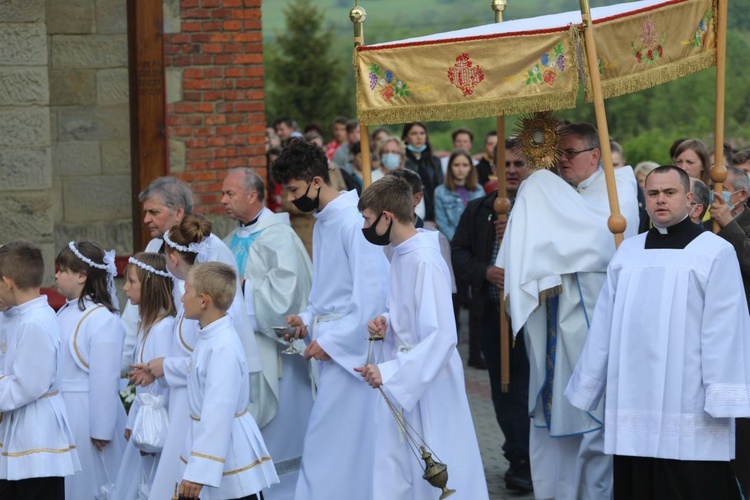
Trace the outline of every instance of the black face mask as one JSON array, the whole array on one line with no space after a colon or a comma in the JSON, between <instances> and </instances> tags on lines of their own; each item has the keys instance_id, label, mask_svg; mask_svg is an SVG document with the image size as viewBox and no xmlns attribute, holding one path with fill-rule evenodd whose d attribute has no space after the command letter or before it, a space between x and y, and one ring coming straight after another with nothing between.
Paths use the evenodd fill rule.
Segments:
<instances>
[{"instance_id":1,"label":"black face mask","mask_svg":"<svg viewBox=\"0 0 750 500\"><path fill-rule=\"evenodd\" d=\"M369 243L380 246L387 246L390 242L390 234L393 220L391 221L386 231L383 235L377 235L376 228L383 214L382 212L369 228L363 228L362 231L365 238Z\"/></svg>"},{"instance_id":2,"label":"black face mask","mask_svg":"<svg viewBox=\"0 0 750 500\"><path fill-rule=\"evenodd\" d=\"M319 200L320 188L318 188L318 192L314 200L309 197L308 196L309 191L312 184L310 183L304 195L292 201L296 208L303 212L312 212L318 208L319 204Z\"/></svg>"}]
</instances>

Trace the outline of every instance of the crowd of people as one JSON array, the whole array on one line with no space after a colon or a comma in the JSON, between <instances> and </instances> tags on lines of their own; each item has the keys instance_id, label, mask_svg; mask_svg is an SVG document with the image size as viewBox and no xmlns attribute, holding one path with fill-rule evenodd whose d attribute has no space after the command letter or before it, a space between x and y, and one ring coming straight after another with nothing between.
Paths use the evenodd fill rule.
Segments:
<instances>
[{"instance_id":1,"label":"crowd of people","mask_svg":"<svg viewBox=\"0 0 750 500\"><path fill-rule=\"evenodd\" d=\"M170 176L157 179L138 196L152 240L130 259L124 274L125 306L116 301L114 253L91 241L71 241L55 258L57 288L67 301L56 314L39 293L45 266L39 246L23 240L0 246L0 498L90 498L101 499L425 499L440 493L422 477L427 461L449 464L448 485L459 499L488 499L484 470L464 384L464 364L457 351L460 309L468 308L468 367L487 370L495 415L504 440L506 487L545 499L743 498L750 486L750 324L748 295L750 280L750 153L726 151L727 175L721 196L714 197L708 173L714 159L700 139L679 139L670 150L673 166L644 162L631 169L619 144L611 143L621 219L610 221L626 238L618 250L608 226L610 210L597 129L586 123L563 124L555 169L533 171L522 156L517 138L504 139L506 196L512 201L509 218L497 215L497 133L487 134L483 151L473 154L473 132L463 127L452 133L453 150L442 158L435 155L424 123L407 123L398 137L382 127L371 134L372 184L364 188L359 123L335 118L330 143L317 125L298 131L293 119L276 119L269 134L267 180L248 167L229 170L223 180L220 200L236 227L222 239L196 210L189 186ZM135 398L127 414L118 394L125 379L135 386ZM510 386L500 384L502 349L509 350ZM500 321L507 321L513 338L501 346Z\"/></svg>"}]
</instances>

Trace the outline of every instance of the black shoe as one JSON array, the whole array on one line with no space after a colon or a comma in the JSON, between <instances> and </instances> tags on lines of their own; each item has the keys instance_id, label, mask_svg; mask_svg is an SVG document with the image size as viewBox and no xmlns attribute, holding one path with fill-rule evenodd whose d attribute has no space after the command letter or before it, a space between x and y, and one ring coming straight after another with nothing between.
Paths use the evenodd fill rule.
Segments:
<instances>
[{"instance_id":1,"label":"black shoe","mask_svg":"<svg viewBox=\"0 0 750 500\"><path fill-rule=\"evenodd\" d=\"M481 356L477 356L475 357L469 357L468 364L468 366L477 369L482 370L486 370L487 368L486 364L484 360Z\"/></svg>"},{"instance_id":2,"label":"black shoe","mask_svg":"<svg viewBox=\"0 0 750 500\"><path fill-rule=\"evenodd\" d=\"M504 477L507 489L525 492L529 492L533 491L533 484L531 479L529 461L524 459L519 459L512 462Z\"/></svg>"}]
</instances>

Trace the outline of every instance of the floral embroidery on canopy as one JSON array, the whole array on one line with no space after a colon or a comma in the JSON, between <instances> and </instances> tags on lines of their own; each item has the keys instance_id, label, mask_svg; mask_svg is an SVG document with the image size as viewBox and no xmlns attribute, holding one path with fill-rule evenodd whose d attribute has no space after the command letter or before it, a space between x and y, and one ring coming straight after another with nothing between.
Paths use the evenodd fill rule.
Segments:
<instances>
[{"instance_id":1,"label":"floral embroidery on canopy","mask_svg":"<svg viewBox=\"0 0 750 500\"><path fill-rule=\"evenodd\" d=\"M369 80L369 84L370 90L375 91L380 88L379 93L384 100L388 101L395 96L398 96L406 98L411 97L411 93L406 82L396 78L391 70L382 70L377 64L373 63L370 67Z\"/></svg>"},{"instance_id":2,"label":"floral embroidery on canopy","mask_svg":"<svg viewBox=\"0 0 750 500\"><path fill-rule=\"evenodd\" d=\"M712 15L712 12L709 8L701 19L696 30L690 39L682 42L683 45L688 45L695 48L701 48L705 43L709 28Z\"/></svg>"},{"instance_id":3,"label":"floral embroidery on canopy","mask_svg":"<svg viewBox=\"0 0 750 500\"><path fill-rule=\"evenodd\" d=\"M522 74L525 81L525 85L542 85L547 84L551 86L553 85L557 76L565 70L565 62L564 47L562 43L559 43L554 46L551 57L549 53L541 54L540 62L534 65L531 69L527 70Z\"/></svg>"},{"instance_id":4,"label":"floral embroidery on canopy","mask_svg":"<svg viewBox=\"0 0 750 500\"><path fill-rule=\"evenodd\" d=\"M455 59L456 63L446 71L448 80L460 90L461 90L464 96L472 95L474 88L484 80L484 73L481 67L472 62L468 53L462 53Z\"/></svg>"},{"instance_id":5,"label":"floral embroidery on canopy","mask_svg":"<svg viewBox=\"0 0 750 500\"><path fill-rule=\"evenodd\" d=\"M665 44L667 36L665 32L659 35L655 25L651 20L650 16L646 16L646 18L641 26L640 45L637 47L635 42L631 42L631 48L637 62L641 64L654 65L656 60L663 56L663 44Z\"/></svg>"}]
</instances>

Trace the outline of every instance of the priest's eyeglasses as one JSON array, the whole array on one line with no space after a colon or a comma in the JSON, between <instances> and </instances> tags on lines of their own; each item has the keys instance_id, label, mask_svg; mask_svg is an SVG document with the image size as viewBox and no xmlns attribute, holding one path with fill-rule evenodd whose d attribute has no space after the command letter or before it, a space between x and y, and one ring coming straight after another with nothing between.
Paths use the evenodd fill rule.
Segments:
<instances>
[{"instance_id":1,"label":"priest's eyeglasses","mask_svg":"<svg viewBox=\"0 0 750 500\"><path fill-rule=\"evenodd\" d=\"M591 148L580 150L569 149L561 150L561 154L568 160L572 160L582 153L591 151L597 148L592 148Z\"/></svg>"}]
</instances>

